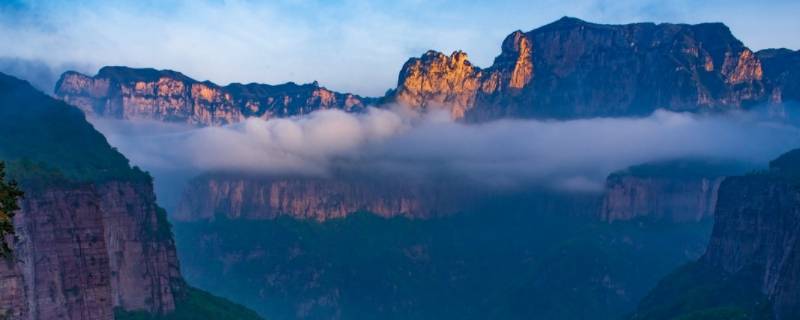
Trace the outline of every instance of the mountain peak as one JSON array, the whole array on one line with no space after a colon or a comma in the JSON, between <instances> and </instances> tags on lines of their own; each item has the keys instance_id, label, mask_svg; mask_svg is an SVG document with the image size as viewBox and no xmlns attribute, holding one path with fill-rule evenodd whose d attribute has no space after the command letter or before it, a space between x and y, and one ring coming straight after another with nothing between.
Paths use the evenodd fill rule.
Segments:
<instances>
[{"instance_id":1,"label":"mountain peak","mask_svg":"<svg viewBox=\"0 0 800 320\"><path fill-rule=\"evenodd\" d=\"M553 29L572 28L580 26L596 25L594 24L575 17L564 16L557 20L536 29Z\"/></svg>"}]
</instances>

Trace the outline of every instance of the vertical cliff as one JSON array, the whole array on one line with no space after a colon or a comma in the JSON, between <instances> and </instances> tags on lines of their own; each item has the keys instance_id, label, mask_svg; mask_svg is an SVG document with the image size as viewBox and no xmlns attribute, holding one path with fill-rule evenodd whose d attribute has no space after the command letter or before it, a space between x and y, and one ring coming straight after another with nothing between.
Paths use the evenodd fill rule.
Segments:
<instances>
[{"instance_id":1,"label":"vertical cliff","mask_svg":"<svg viewBox=\"0 0 800 320\"><path fill-rule=\"evenodd\" d=\"M284 215L302 219L325 220L345 217L356 212L368 212L385 217L402 216L412 218L426 218L454 213L467 207L470 202L470 190L462 185L445 181L397 181L397 179L359 176L329 177L325 178L307 177L264 177L228 174L207 174L191 181L185 191L174 217L180 221L212 220L218 216L233 219L273 219Z\"/></svg>"},{"instance_id":2,"label":"vertical cliff","mask_svg":"<svg viewBox=\"0 0 800 320\"><path fill-rule=\"evenodd\" d=\"M651 178L627 176L616 176L608 179L601 209L601 218L605 221L630 220L641 218L678 222L697 221L712 217L719 187L724 177L720 177L689 179Z\"/></svg>"},{"instance_id":3,"label":"vertical cliff","mask_svg":"<svg viewBox=\"0 0 800 320\"><path fill-rule=\"evenodd\" d=\"M721 161L685 159L642 164L611 174L607 179L599 215L601 219L608 222L640 219L675 222L689 222L712 218L715 209L719 187L726 176L741 174L749 170L750 166L745 164Z\"/></svg>"},{"instance_id":4,"label":"vertical cliff","mask_svg":"<svg viewBox=\"0 0 800 320\"><path fill-rule=\"evenodd\" d=\"M145 310L158 314L167 313L175 309L176 296L182 288L175 248L166 218L166 213L156 205L152 184L123 182L115 181L99 185L97 190L99 205L103 215L104 232L109 260L109 269L113 270L111 275L112 301L114 306L127 310Z\"/></svg>"},{"instance_id":5,"label":"vertical cliff","mask_svg":"<svg viewBox=\"0 0 800 320\"><path fill-rule=\"evenodd\" d=\"M26 82L0 74L0 159L8 164L9 176L18 181L25 193L14 219L15 238L9 240L13 245L13 257L0 262L0 315L9 315L13 319L113 319L117 313L138 312L154 315L163 315L181 311L180 304L197 303L193 290L186 285L180 274L171 230L164 211L157 206L150 176L129 164L127 159L110 146L102 135L89 124L80 110L35 90ZM206 302L221 303L234 312L242 308L227 302L204 298ZM193 313L205 318L201 305ZM259 318L250 314L247 319Z\"/></svg>"},{"instance_id":6,"label":"vertical cliff","mask_svg":"<svg viewBox=\"0 0 800 320\"><path fill-rule=\"evenodd\" d=\"M164 214L156 205L150 178L145 173L130 167L124 157L108 145L104 138L87 123L80 111L36 91L25 82L0 74L0 159L7 161L10 176L19 181L26 194L14 219L15 234L13 259L4 266L8 287L19 291L12 300L24 300L24 310L17 304L8 306L12 313L26 313L30 319L111 319L115 308L162 314L175 310L175 296L182 288L174 246Z\"/></svg>"},{"instance_id":7,"label":"vertical cliff","mask_svg":"<svg viewBox=\"0 0 800 320\"><path fill-rule=\"evenodd\" d=\"M2 259L0 262L0 318L7 319L28 319L28 308L24 280L23 276L18 264L13 259Z\"/></svg>"},{"instance_id":8,"label":"vertical cliff","mask_svg":"<svg viewBox=\"0 0 800 320\"><path fill-rule=\"evenodd\" d=\"M175 309L175 293L182 287L173 244L163 218L159 218L149 183L115 181L99 184L88 184L77 186L65 186L29 187L30 191L21 203L21 209L16 218L15 226L19 239L16 244L15 258L22 275L28 308L32 319L111 319L115 307L127 310L141 310L158 314L168 313Z\"/></svg>"},{"instance_id":9,"label":"vertical cliff","mask_svg":"<svg viewBox=\"0 0 800 320\"><path fill-rule=\"evenodd\" d=\"M747 273L751 275L748 279L754 282L771 303L776 319L794 319L800 316L800 191L798 182L800 182L800 151L794 150L772 162L768 173L732 178L724 184L720 191L716 221L708 249L701 262L710 267L728 274Z\"/></svg>"},{"instance_id":10,"label":"vertical cliff","mask_svg":"<svg viewBox=\"0 0 800 320\"><path fill-rule=\"evenodd\" d=\"M634 319L672 319L680 316L725 315L729 318L754 319L797 319L800 315L800 238L800 150L794 150L771 162L769 170L746 175L727 178L720 187L715 215L715 222L706 253L695 263L675 272L663 280L642 303Z\"/></svg>"},{"instance_id":11,"label":"vertical cliff","mask_svg":"<svg viewBox=\"0 0 800 320\"><path fill-rule=\"evenodd\" d=\"M277 85L233 83L224 87L207 81L199 82L180 73L168 70L138 69L123 67L104 67L93 77L74 72L65 72L56 85L55 92L58 97L90 114L125 119L146 119L204 125L222 125L238 122L247 117L271 118L306 114L315 110L335 108L350 111L364 110L372 99L332 91L320 86L316 83L300 85L289 83Z\"/></svg>"}]
</instances>

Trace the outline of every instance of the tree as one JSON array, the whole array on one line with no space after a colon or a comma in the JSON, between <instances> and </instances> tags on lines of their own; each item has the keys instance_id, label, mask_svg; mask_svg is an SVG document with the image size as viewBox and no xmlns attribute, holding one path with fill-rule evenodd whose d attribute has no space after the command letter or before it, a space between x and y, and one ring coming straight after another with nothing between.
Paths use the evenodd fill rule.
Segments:
<instances>
[{"instance_id":1,"label":"tree","mask_svg":"<svg viewBox=\"0 0 800 320\"><path fill-rule=\"evenodd\" d=\"M14 231L13 224L13 218L15 211L19 209L17 201L24 193L18 189L17 185L14 181L8 182L5 181L5 164L0 161L0 257L4 257L10 254L11 250L7 241L7 236L13 235Z\"/></svg>"}]
</instances>

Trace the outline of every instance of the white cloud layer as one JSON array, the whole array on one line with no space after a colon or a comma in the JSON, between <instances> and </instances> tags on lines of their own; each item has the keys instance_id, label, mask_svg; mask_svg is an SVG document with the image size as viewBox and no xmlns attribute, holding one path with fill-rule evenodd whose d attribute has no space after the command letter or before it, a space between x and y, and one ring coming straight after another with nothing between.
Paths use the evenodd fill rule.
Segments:
<instances>
[{"instance_id":1,"label":"white cloud layer","mask_svg":"<svg viewBox=\"0 0 800 320\"><path fill-rule=\"evenodd\" d=\"M396 110L371 109L366 114L355 114L334 110L318 111L304 117L268 120L253 119L226 127L195 128L146 121L92 120L101 132L138 166L160 172L181 171L231 171L276 174L298 174L325 175L333 168L345 165L369 172L397 174L423 174L447 172L487 184L538 184L567 189L598 190L610 172L646 162L679 158L713 158L763 164L780 154L799 145L800 131L792 125L768 121L749 115L704 116L660 111L647 118L603 118L565 121L503 120L480 124L455 123L437 115L423 117Z\"/></svg>"}]
</instances>

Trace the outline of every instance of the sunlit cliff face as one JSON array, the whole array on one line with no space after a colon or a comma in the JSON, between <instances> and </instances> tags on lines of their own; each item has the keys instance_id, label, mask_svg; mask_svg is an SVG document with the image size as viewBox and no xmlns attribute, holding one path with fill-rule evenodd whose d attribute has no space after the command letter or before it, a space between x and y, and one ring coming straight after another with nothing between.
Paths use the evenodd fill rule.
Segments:
<instances>
[{"instance_id":1,"label":"sunlit cliff face","mask_svg":"<svg viewBox=\"0 0 800 320\"><path fill-rule=\"evenodd\" d=\"M412 59L405 64L401 73L397 101L405 104L423 109L433 108L431 109L442 108L449 109L452 117L456 119L463 118L467 109L474 106L475 95L480 86L482 74L480 70L472 65L467 59L467 54L460 51L453 52L449 57L441 53L429 51L419 59Z\"/></svg>"},{"instance_id":2,"label":"sunlit cliff face","mask_svg":"<svg viewBox=\"0 0 800 320\"><path fill-rule=\"evenodd\" d=\"M504 51L514 53L517 57L514 66L511 72L511 76L508 82L508 88L520 89L527 85L533 76L532 44L528 38L521 31L516 31L503 43Z\"/></svg>"},{"instance_id":3,"label":"sunlit cliff face","mask_svg":"<svg viewBox=\"0 0 800 320\"><path fill-rule=\"evenodd\" d=\"M467 54L461 51L454 52L449 56L430 50L420 58L412 58L403 66L395 99L399 103L424 110L431 109L443 109L449 111L453 119L463 119L468 111L475 107L478 94L486 96L501 92L513 92L526 86L533 77L532 45L530 41L523 33L518 31L509 36L503 43L503 53L492 68L484 70L474 66L469 62Z\"/></svg>"},{"instance_id":4,"label":"sunlit cliff face","mask_svg":"<svg viewBox=\"0 0 800 320\"><path fill-rule=\"evenodd\" d=\"M145 69L133 69L122 67L105 67L94 78L74 72L66 72L57 84L56 93L60 98L82 109L88 114L124 119L147 119L196 125L224 125L240 122L250 117L266 119L301 115L324 109L340 109L346 111L362 111L371 100L350 94L331 91L314 83L302 85L291 83L276 85L248 84L232 84L224 87L208 82L200 82L173 71Z\"/></svg>"},{"instance_id":5,"label":"sunlit cliff face","mask_svg":"<svg viewBox=\"0 0 800 320\"><path fill-rule=\"evenodd\" d=\"M745 49L739 54L738 58L729 56L726 56L722 72L727 78L727 83L736 84L751 81L757 81L762 80L763 73L760 61L755 56L752 51L748 49Z\"/></svg>"},{"instance_id":6,"label":"sunlit cliff face","mask_svg":"<svg viewBox=\"0 0 800 320\"><path fill-rule=\"evenodd\" d=\"M469 62L465 53L458 51L449 56L431 50L419 58L412 58L403 66L393 100L417 109L447 109L454 119L481 121L494 118L513 117L576 118L606 116L644 116L658 109L692 112L738 110L773 100L770 95L772 84L764 79L764 73L760 59L739 41L721 24L680 25L676 24L597 25L572 18L566 18L526 33L517 30L503 41L501 52L488 68L479 68Z\"/></svg>"},{"instance_id":7,"label":"sunlit cliff face","mask_svg":"<svg viewBox=\"0 0 800 320\"><path fill-rule=\"evenodd\" d=\"M223 125L239 122L250 117L265 119L309 114L315 110L336 109L347 111L363 111L369 104L381 107L398 103L419 111L445 111L452 119L473 122L482 122L502 118L539 118L572 119L581 118L647 116L659 109L704 113L747 109L763 103L780 103L788 91L783 89L787 82L778 78L793 77L779 71L766 72L774 78L766 77L761 59L732 35L728 28L718 23L691 25L642 23L623 25L599 25L572 18L565 18L529 32L514 31L503 41L500 53L489 68L479 68L470 62L466 53L458 50L449 55L433 51L408 60L401 69L396 88L381 98L367 98L331 91L315 83L302 85L288 83L279 85L245 84L218 85L208 82L199 82L174 71L107 67L92 77L72 72L65 73L55 90L57 96L92 113L130 119L139 118L204 125ZM772 68L785 68L782 64L773 62Z\"/></svg>"}]
</instances>

